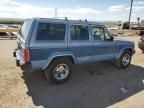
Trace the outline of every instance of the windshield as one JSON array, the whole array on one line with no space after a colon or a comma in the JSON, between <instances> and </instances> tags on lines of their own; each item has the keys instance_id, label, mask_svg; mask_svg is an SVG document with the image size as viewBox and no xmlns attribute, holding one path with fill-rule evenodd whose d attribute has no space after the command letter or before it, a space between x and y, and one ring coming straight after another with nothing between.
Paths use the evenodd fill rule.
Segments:
<instances>
[{"instance_id":1,"label":"windshield","mask_svg":"<svg viewBox=\"0 0 144 108\"><path fill-rule=\"evenodd\" d=\"M20 34L23 39L26 40L27 37L31 27L32 21L33 20L26 20L23 24L20 30Z\"/></svg>"}]
</instances>

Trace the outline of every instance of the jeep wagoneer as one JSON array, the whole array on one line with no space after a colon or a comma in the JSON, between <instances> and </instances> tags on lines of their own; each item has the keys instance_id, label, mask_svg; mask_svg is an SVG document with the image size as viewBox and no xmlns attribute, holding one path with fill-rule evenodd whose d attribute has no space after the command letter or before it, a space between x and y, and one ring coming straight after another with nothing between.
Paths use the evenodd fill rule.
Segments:
<instances>
[{"instance_id":1,"label":"jeep wagoneer","mask_svg":"<svg viewBox=\"0 0 144 108\"><path fill-rule=\"evenodd\" d=\"M33 18L25 21L18 34L17 35L17 48L14 52L14 56L16 59L17 66L19 66L25 71L41 71L45 73L46 78L55 83L63 83L69 79L72 72L72 65L76 64L89 63L100 61L115 61L116 65L121 68L127 68L131 62L131 58L134 53L134 44L133 42L116 39L114 39L112 35L104 25L93 22L77 20L60 19L38 18Z\"/></svg>"}]
</instances>

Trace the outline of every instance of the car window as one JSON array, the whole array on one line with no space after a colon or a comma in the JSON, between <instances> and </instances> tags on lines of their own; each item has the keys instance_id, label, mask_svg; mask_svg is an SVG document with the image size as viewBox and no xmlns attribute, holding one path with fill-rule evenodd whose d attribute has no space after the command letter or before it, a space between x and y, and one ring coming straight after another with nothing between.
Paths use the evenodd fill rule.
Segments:
<instances>
[{"instance_id":1,"label":"car window","mask_svg":"<svg viewBox=\"0 0 144 108\"><path fill-rule=\"evenodd\" d=\"M92 30L92 32L94 40L107 40L111 39L111 38L108 33L103 29L105 28L97 27L94 26Z\"/></svg>"},{"instance_id":2,"label":"car window","mask_svg":"<svg viewBox=\"0 0 144 108\"><path fill-rule=\"evenodd\" d=\"M89 31L88 26L84 25L72 25L71 24L70 29L71 40L89 40Z\"/></svg>"},{"instance_id":3,"label":"car window","mask_svg":"<svg viewBox=\"0 0 144 108\"><path fill-rule=\"evenodd\" d=\"M39 23L38 29L37 32L37 36L36 40L64 40L65 36L65 29L66 25L65 24L61 24L47 23Z\"/></svg>"},{"instance_id":4,"label":"car window","mask_svg":"<svg viewBox=\"0 0 144 108\"><path fill-rule=\"evenodd\" d=\"M111 38L109 34L105 31L105 40L110 40Z\"/></svg>"},{"instance_id":5,"label":"car window","mask_svg":"<svg viewBox=\"0 0 144 108\"><path fill-rule=\"evenodd\" d=\"M104 32L104 29L102 28L97 27L93 26L92 31L93 36L94 40L104 40L104 34L105 36Z\"/></svg>"}]
</instances>

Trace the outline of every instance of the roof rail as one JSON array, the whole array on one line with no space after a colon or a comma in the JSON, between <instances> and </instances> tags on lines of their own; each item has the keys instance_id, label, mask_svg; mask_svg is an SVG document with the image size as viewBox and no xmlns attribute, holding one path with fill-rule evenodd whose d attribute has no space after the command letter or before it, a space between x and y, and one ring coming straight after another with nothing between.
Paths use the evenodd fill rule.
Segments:
<instances>
[{"instance_id":1,"label":"roof rail","mask_svg":"<svg viewBox=\"0 0 144 108\"><path fill-rule=\"evenodd\" d=\"M88 23L87 19L82 20L80 19L78 20L82 23L86 23L84 22Z\"/></svg>"},{"instance_id":2,"label":"roof rail","mask_svg":"<svg viewBox=\"0 0 144 108\"><path fill-rule=\"evenodd\" d=\"M86 22L88 22L86 18L85 21Z\"/></svg>"},{"instance_id":3,"label":"roof rail","mask_svg":"<svg viewBox=\"0 0 144 108\"><path fill-rule=\"evenodd\" d=\"M42 19L59 19L66 20L67 22L68 18L66 17L55 17L51 18L39 18ZM80 20L76 20L82 23L88 23L88 20L86 19L78 19Z\"/></svg>"},{"instance_id":4,"label":"roof rail","mask_svg":"<svg viewBox=\"0 0 144 108\"><path fill-rule=\"evenodd\" d=\"M42 19L61 19L68 20L68 18L66 17L58 17L54 18L56 17L53 17L49 18L39 18Z\"/></svg>"}]
</instances>

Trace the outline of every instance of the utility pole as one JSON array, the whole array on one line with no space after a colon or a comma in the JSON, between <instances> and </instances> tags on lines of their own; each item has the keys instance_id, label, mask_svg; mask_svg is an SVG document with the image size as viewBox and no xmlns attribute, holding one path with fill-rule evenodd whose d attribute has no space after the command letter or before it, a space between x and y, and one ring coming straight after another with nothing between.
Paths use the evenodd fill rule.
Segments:
<instances>
[{"instance_id":1,"label":"utility pole","mask_svg":"<svg viewBox=\"0 0 144 108\"><path fill-rule=\"evenodd\" d=\"M131 0L131 3L129 16L129 28L130 28L131 16L133 4L133 0Z\"/></svg>"},{"instance_id":2,"label":"utility pole","mask_svg":"<svg viewBox=\"0 0 144 108\"><path fill-rule=\"evenodd\" d=\"M59 10L55 8L54 10L55 12L55 18L57 18L57 10Z\"/></svg>"}]
</instances>

